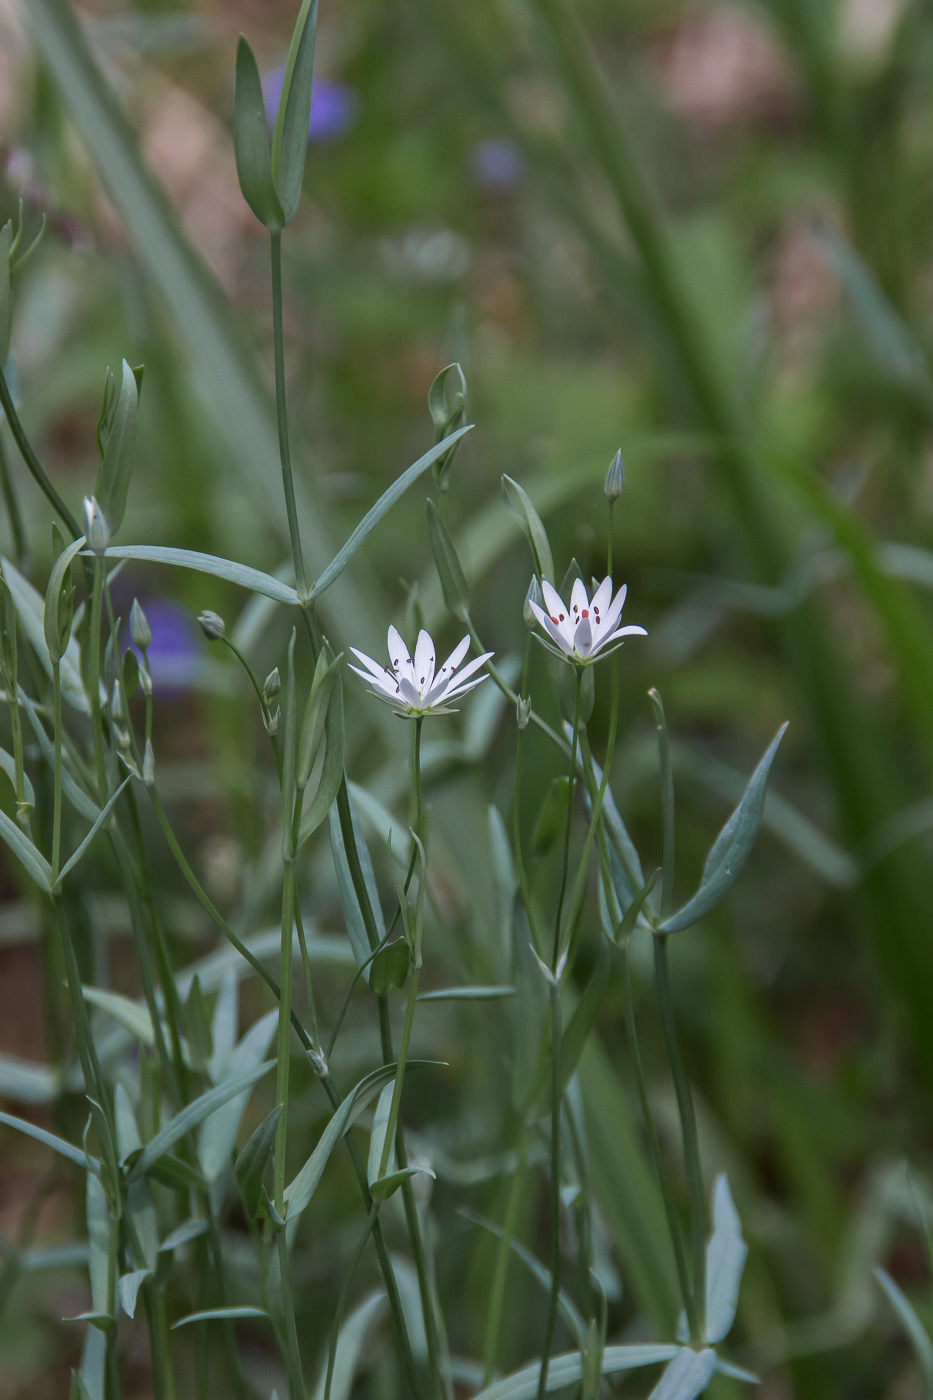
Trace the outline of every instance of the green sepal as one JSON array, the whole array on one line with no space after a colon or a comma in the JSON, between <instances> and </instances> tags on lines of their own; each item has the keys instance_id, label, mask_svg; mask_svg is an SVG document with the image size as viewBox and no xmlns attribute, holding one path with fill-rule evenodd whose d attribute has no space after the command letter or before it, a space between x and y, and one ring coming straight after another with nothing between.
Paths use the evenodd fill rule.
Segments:
<instances>
[{"instance_id":1,"label":"green sepal","mask_svg":"<svg viewBox=\"0 0 933 1400\"><path fill-rule=\"evenodd\" d=\"M139 384L142 376L141 369L136 373L124 359L120 388L116 400L103 425L99 425L99 438L106 426L106 442L96 480L94 494L112 534L116 534L123 519L129 485L135 460L138 412Z\"/></svg>"},{"instance_id":2,"label":"green sepal","mask_svg":"<svg viewBox=\"0 0 933 1400\"><path fill-rule=\"evenodd\" d=\"M249 207L260 222L271 231L280 231L286 222L273 177L264 99L258 66L252 50L242 33L237 44L234 107L234 143L237 172L241 191Z\"/></svg>"}]
</instances>

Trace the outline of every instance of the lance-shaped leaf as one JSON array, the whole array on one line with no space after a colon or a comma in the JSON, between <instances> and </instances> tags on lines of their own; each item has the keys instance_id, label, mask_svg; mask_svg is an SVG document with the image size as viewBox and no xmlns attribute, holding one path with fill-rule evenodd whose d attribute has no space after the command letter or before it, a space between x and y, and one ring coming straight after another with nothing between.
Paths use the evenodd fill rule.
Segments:
<instances>
[{"instance_id":1,"label":"lance-shaped leaf","mask_svg":"<svg viewBox=\"0 0 933 1400\"><path fill-rule=\"evenodd\" d=\"M88 1169L89 1165L92 1172L99 1172L99 1162L93 1158L89 1158L83 1150L32 1123L0 1111L0 1123L15 1129L49 1147L83 1169Z\"/></svg>"},{"instance_id":2,"label":"lance-shaped leaf","mask_svg":"<svg viewBox=\"0 0 933 1400\"><path fill-rule=\"evenodd\" d=\"M370 1191L373 1199L381 1202L386 1200L398 1190L403 1184L414 1176L420 1174L426 1174L436 1181L436 1173L424 1165L404 1168L376 1179L370 1183Z\"/></svg>"},{"instance_id":3,"label":"lance-shaped leaf","mask_svg":"<svg viewBox=\"0 0 933 1400\"><path fill-rule=\"evenodd\" d=\"M52 890L57 890L65 878L79 863L109 816L118 799L127 785L130 781L130 776L126 777L107 802L96 818L90 830L79 846L62 868Z\"/></svg>"},{"instance_id":4,"label":"lance-shaped leaf","mask_svg":"<svg viewBox=\"0 0 933 1400\"><path fill-rule=\"evenodd\" d=\"M477 985L442 988L418 994L416 1001L421 1002L476 1001L485 1001L506 999L516 996L516 987L509 985Z\"/></svg>"},{"instance_id":5,"label":"lance-shaped leaf","mask_svg":"<svg viewBox=\"0 0 933 1400\"><path fill-rule=\"evenodd\" d=\"M97 477L94 494L112 533L116 534L124 515L128 490L135 459L138 410L138 385L136 375L125 359L122 363L121 385L110 423L109 434Z\"/></svg>"},{"instance_id":6,"label":"lance-shaped leaf","mask_svg":"<svg viewBox=\"0 0 933 1400\"><path fill-rule=\"evenodd\" d=\"M699 888L691 900L659 927L662 933L679 932L695 924L719 904L740 874L757 836L763 811L768 776L779 745L787 727L786 722L778 731L752 775L741 801L718 836L708 854Z\"/></svg>"},{"instance_id":7,"label":"lance-shaped leaf","mask_svg":"<svg viewBox=\"0 0 933 1400\"><path fill-rule=\"evenodd\" d=\"M248 1091L244 1091L217 1110L202 1122L199 1136L198 1155L206 1179L211 1182L217 1179L230 1159L248 1099ZM278 1010L270 1010L251 1027L236 1046L229 1059L227 1079L241 1078L260 1064L268 1050L278 1018Z\"/></svg>"},{"instance_id":8,"label":"lance-shaped leaf","mask_svg":"<svg viewBox=\"0 0 933 1400\"><path fill-rule=\"evenodd\" d=\"M217 1109L253 1085L275 1066L271 1060L243 1075L225 1082L200 1096L175 1116L147 1145L132 1167L129 1180L144 1175L175 1143Z\"/></svg>"},{"instance_id":9,"label":"lance-shaped leaf","mask_svg":"<svg viewBox=\"0 0 933 1400\"><path fill-rule=\"evenodd\" d=\"M214 1320L224 1321L229 1320L261 1318L266 1319L270 1315L264 1310L254 1306L245 1305L210 1309L187 1315L172 1325L173 1330L192 1323Z\"/></svg>"},{"instance_id":10,"label":"lance-shaped leaf","mask_svg":"<svg viewBox=\"0 0 933 1400\"><path fill-rule=\"evenodd\" d=\"M107 546L106 558L158 563L182 567L217 577L281 603L297 606L298 596L294 588L261 571L218 556L169 546L134 545L130 546Z\"/></svg>"},{"instance_id":11,"label":"lance-shaped leaf","mask_svg":"<svg viewBox=\"0 0 933 1400\"><path fill-rule=\"evenodd\" d=\"M358 1367L363 1357L366 1342L371 1330L387 1306L386 1294L380 1289L366 1297L347 1317L340 1329L336 1344L330 1390L330 1400L349 1400ZM314 1394L313 1400L325 1400L326 1380L326 1362Z\"/></svg>"},{"instance_id":12,"label":"lance-shaped leaf","mask_svg":"<svg viewBox=\"0 0 933 1400\"><path fill-rule=\"evenodd\" d=\"M339 670L342 654L335 659L326 641L318 657L298 740L296 778L299 789L303 790L307 784L325 732L325 723L330 699Z\"/></svg>"},{"instance_id":13,"label":"lance-shaped leaf","mask_svg":"<svg viewBox=\"0 0 933 1400\"><path fill-rule=\"evenodd\" d=\"M277 1126L283 1105L277 1104L254 1132L236 1160L235 1173L249 1217L256 1220L262 1203L263 1176L273 1148Z\"/></svg>"},{"instance_id":14,"label":"lance-shaped leaf","mask_svg":"<svg viewBox=\"0 0 933 1400\"><path fill-rule=\"evenodd\" d=\"M88 1171L86 1191L86 1218L89 1247L89 1270L93 1308L96 1314L112 1317L112 1305L109 1282L109 1258L111 1229L114 1228L105 1191L99 1177Z\"/></svg>"},{"instance_id":15,"label":"lance-shaped leaf","mask_svg":"<svg viewBox=\"0 0 933 1400\"><path fill-rule=\"evenodd\" d=\"M258 66L252 50L242 33L237 44L235 72L234 119L234 144L237 172L241 191L248 205L259 221L272 231L280 230L285 222L281 205L274 185L264 99Z\"/></svg>"},{"instance_id":16,"label":"lance-shaped leaf","mask_svg":"<svg viewBox=\"0 0 933 1400\"><path fill-rule=\"evenodd\" d=\"M72 619L70 596L66 590L65 603L68 616L63 620L61 606L68 570L72 562L84 546L84 538L80 537L59 554L51 573L45 599L43 613L43 632L51 663L61 662L66 652L71 635Z\"/></svg>"},{"instance_id":17,"label":"lance-shaped leaf","mask_svg":"<svg viewBox=\"0 0 933 1400\"><path fill-rule=\"evenodd\" d=\"M159 1252L169 1252L206 1233L209 1227L208 1221L201 1218L192 1218L185 1221L167 1236L159 1247Z\"/></svg>"},{"instance_id":18,"label":"lance-shaped leaf","mask_svg":"<svg viewBox=\"0 0 933 1400\"><path fill-rule=\"evenodd\" d=\"M0 366L5 366L9 353L12 323L11 256L11 248L13 237L12 221L8 220L0 230Z\"/></svg>"},{"instance_id":19,"label":"lance-shaped leaf","mask_svg":"<svg viewBox=\"0 0 933 1400\"><path fill-rule=\"evenodd\" d=\"M374 958L369 969L370 988L376 995L385 996L392 987L399 988L403 987L407 978L410 965L410 951L406 938L399 938L385 945Z\"/></svg>"},{"instance_id":20,"label":"lance-shaped leaf","mask_svg":"<svg viewBox=\"0 0 933 1400\"><path fill-rule=\"evenodd\" d=\"M147 1268L133 1271L122 1276L118 1281L118 1293L121 1305L124 1311L130 1318L134 1317L137 1298L140 1286L146 1278L151 1276L151 1271Z\"/></svg>"},{"instance_id":21,"label":"lance-shaped leaf","mask_svg":"<svg viewBox=\"0 0 933 1400\"><path fill-rule=\"evenodd\" d=\"M427 513L429 538L446 606L452 615L464 622L468 614L470 601L470 591L458 556L449 533L433 500L427 499Z\"/></svg>"},{"instance_id":22,"label":"lance-shaped leaf","mask_svg":"<svg viewBox=\"0 0 933 1400\"><path fill-rule=\"evenodd\" d=\"M0 1097L30 1104L50 1103L60 1091L60 1081L56 1073L47 1065L0 1053Z\"/></svg>"},{"instance_id":23,"label":"lance-shaped leaf","mask_svg":"<svg viewBox=\"0 0 933 1400\"><path fill-rule=\"evenodd\" d=\"M633 1344L606 1347L603 1355L602 1374L609 1375L644 1368L676 1357L682 1348L669 1344ZM539 1360L496 1382L474 1396L472 1400L532 1400L537 1395L541 1368ZM579 1351L552 1357L549 1365L546 1389L550 1392L579 1384L583 1374L582 1356Z\"/></svg>"},{"instance_id":24,"label":"lance-shaped leaf","mask_svg":"<svg viewBox=\"0 0 933 1400\"><path fill-rule=\"evenodd\" d=\"M85 1000L108 1014L143 1044L151 1048L155 1045L155 1035L149 1011L146 1007L121 994L97 987L83 986L82 991Z\"/></svg>"},{"instance_id":25,"label":"lance-shaped leaf","mask_svg":"<svg viewBox=\"0 0 933 1400\"><path fill-rule=\"evenodd\" d=\"M319 785L314 797L302 814L299 826L298 846L303 845L327 816L335 801L343 777L344 767L345 738L342 687L338 677L332 689L325 722L325 753Z\"/></svg>"},{"instance_id":26,"label":"lance-shaped leaf","mask_svg":"<svg viewBox=\"0 0 933 1400\"><path fill-rule=\"evenodd\" d=\"M33 844L18 825L0 809L0 837L10 849L36 884L47 894L51 894L51 867L42 854Z\"/></svg>"},{"instance_id":27,"label":"lance-shaped leaf","mask_svg":"<svg viewBox=\"0 0 933 1400\"><path fill-rule=\"evenodd\" d=\"M715 1352L709 1348L697 1352L685 1347L680 1349L649 1396L649 1400L695 1400L708 1386L717 1370L717 1360Z\"/></svg>"},{"instance_id":28,"label":"lance-shaped leaf","mask_svg":"<svg viewBox=\"0 0 933 1400\"><path fill-rule=\"evenodd\" d=\"M507 509L525 534L531 548L536 574L555 584L555 574L552 553L544 526L538 513L524 489L509 476L503 474L502 481L503 495Z\"/></svg>"},{"instance_id":29,"label":"lance-shaped leaf","mask_svg":"<svg viewBox=\"0 0 933 1400\"><path fill-rule=\"evenodd\" d=\"M287 57L273 133L272 152L272 170L286 224L293 218L300 200L308 136L318 4L316 0L303 0L295 26Z\"/></svg>"},{"instance_id":30,"label":"lance-shaped leaf","mask_svg":"<svg viewBox=\"0 0 933 1400\"><path fill-rule=\"evenodd\" d=\"M396 1078L397 1064L383 1066L369 1074L355 1086L336 1109L313 1152L299 1173L285 1189L288 1221L291 1225L308 1205L316 1189L328 1160L339 1139L348 1131L359 1115L384 1086ZM432 1062L413 1060L408 1062L407 1070L423 1067Z\"/></svg>"},{"instance_id":31,"label":"lance-shaped leaf","mask_svg":"<svg viewBox=\"0 0 933 1400\"><path fill-rule=\"evenodd\" d=\"M707 1245L706 1260L706 1340L713 1345L721 1342L729 1333L735 1316L741 1279L748 1250L743 1238L740 1219L733 1203L726 1176L720 1173L714 1185L712 1204L713 1229Z\"/></svg>"},{"instance_id":32,"label":"lance-shaped leaf","mask_svg":"<svg viewBox=\"0 0 933 1400\"><path fill-rule=\"evenodd\" d=\"M472 425L466 425L433 447L397 478L367 513L338 553L317 580L309 596L311 600L316 599L333 583L374 528L410 485L457 441L471 430Z\"/></svg>"},{"instance_id":33,"label":"lance-shaped leaf","mask_svg":"<svg viewBox=\"0 0 933 1400\"><path fill-rule=\"evenodd\" d=\"M329 831L331 848L345 923L357 965L365 963L371 952L364 921L351 876L337 809L331 808L329 820ZM384 940L386 932L383 914L368 847L356 814L357 794L351 786L350 799L351 820L366 890L375 921L379 941ZM367 965L362 975L368 981L370 969Z\"/></svg>"},{"instance_id":34,"label":"lance-shaped leaf","mask_svg":"<svg viewBox=\"0 0 933 1400\"><path fill-rule=\"evenodd\" d=\"M619 926L616 940L622 947L634 932L637 924L638 917L652 892L660 875L660 867L652 872L642 889L637 893L629 905Z\"/></svg>"},{"instance_id":35,"label":"lance-shaped leaf","mask_svg":"<svg viewBox=\"0 0 933 1400\"><path fill-rule=\"evenodd\" d=\"M17 620L30 642L48 676L52 675L52 663L44 632L45 600L7 558L0 558L4 577L16 610ZM72 636L61 659L61 681L63 698L76 709L89 714L90 706L83 689L80 662L80 651L76 639Z\"/></svg>"},{"instance_id":36,"label":"lance-shaped leaf","mask_svg":"<svg viewBox=\"0 0 933 1400\"><path fill-rule=\"evenodd\" d=\"M874 1274L896 1313L909 1339L922 1375L927 1395L933 1395L933 1345L927 1332L910 1302L892 1277L883 1268L875 1268Z\"/></svg>"}]
</instances>

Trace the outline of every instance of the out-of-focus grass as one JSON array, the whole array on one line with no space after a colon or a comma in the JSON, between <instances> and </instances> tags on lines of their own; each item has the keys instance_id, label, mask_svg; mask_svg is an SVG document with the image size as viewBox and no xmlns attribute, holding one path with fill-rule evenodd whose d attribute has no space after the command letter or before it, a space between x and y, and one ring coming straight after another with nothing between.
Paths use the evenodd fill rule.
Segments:
<instances>
[{"instance_id":1,"label":"out-of-focus grass","mask_svg":"<svg viewBox=\"0 0 933 1400\"><path fill-rule=\"evenodd\" d=\"M525 482L544 511L559 561L598 571L606 548L600 478L620 442L628 467L614 554L649 643L624 651L623 735L614 781L642 850L660 855L644 691L657 683L685 757L678 783L684 894L729 803L708 761L745 772L780 719L793 719L773 788L835 843L835 861L773 820L727 908L671 951L709 1166L728 1164L753 1247L740 1316L750 1364L769 1369L769 1396L893 1395L904 1363L872 1288L869 1265L883 1259L921 1305L929 1290L896 1160L930 1165L926 1106L933 1067L930 843L923 831L871 865L876 830L930 791L933 637L924 586L889 578L880 542L933 547L929 376L933 21L921 3L631 4L360 2L321 11L318 71L353 93L349 126L311 148L304 205L286 240L288 362L297 464L307 525L336 544L394 474L430 441L424 398L437 368L457 357L467 372L474 432L456 463L450 515L475 581L478 628L501 655L520 650L528 561L497 495L502 470ZM30 223L47 208L51 234L25 276L14 348L24 415L70 504L93 483L95 422L104 368L124 356L147 367L127 538L217 549L271 570L285 558L269 405L268 274L260 231L237 193L230 135L233 40L243 27L267 70L281 62L293 11L275 5L84 7L91 42L196 253L186 267L200 310L146 228L127 226L74 127L83 117L6 18L3 217L23 194ZM162 746L176 755L178 792L198 790L204 765L215 781L186 834L219 898L231 897L266 831L248 744L259 745L247 699L223 670L212 686L161 706ZM673 1307L669 1263L650 1258L639 1236L639 1210L656 1208L651 1180L624 1174L625 1154L639 1149L613 1098L629 1078L620 989L612 984L584 1089L595 1122L592 1175L623 1277L622 1319L633 1302L664 1323ZM440 621L420 497L411 496L373 536L333 607L338 641L365 645L406 608L406 582ZM451 965L470 970L483 934L464 914L489 857L463 833L482 830L486 802L508 809L512 781L496 736L479 762L434 787L447 901L464 926ZM475 1012L471 1101L435 1104L452 1152L497 1140L509 1107L493 1089L501 1046ZM68 1354L68 1331L22 1332L21 1316L67 1315L68 1275L55 1275L42 1304L30 1284L0 1329L0 1355L34 1395L52 1349ZM353 1245L352 1202L335 1191L315 1202L302 1295L309 1326ZM464 1229L441 1270L456 1348L482 1349L484 1244ZM391 725L367 730L356 706L350 770L397 798L399 754ZM212 579L136 573L128 587L229 613L241 604ZM502 1325L504 1360L520 1360L537 1342L534 1303L516 1292ZM3 438L25 504L34 577L46 575L44 515ZM531 738L524 794L530 820L554 773L553 755ZM40 1011L39 980L0 1025L10 1051ZM282 657L285 623L279 618L251 642L258 671ZM13 1230L30 1157L11 1154L4 1230ZM226 364L203 329L209 316L241 337ZM314 913L324 927L338 912L323 860ZM814 221L825 220L861 258L857 278ZM650 1000L642 1005L649 1065L661 1065ZM494 1183L473 1188L476 1207L502 1218ZM461 1198L441 1181L441 1215ZM657 1073L658 1110L669 1119L664 1077Z\"/></svg>"}]
</instances>

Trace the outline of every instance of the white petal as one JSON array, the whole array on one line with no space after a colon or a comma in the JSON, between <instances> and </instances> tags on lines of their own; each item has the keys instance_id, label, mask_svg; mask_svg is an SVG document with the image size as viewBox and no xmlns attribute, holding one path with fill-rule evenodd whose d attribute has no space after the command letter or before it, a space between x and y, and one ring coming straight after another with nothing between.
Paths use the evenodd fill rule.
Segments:
<instances>
[{"instance_id":1,"label":"white petal","mask_svg":"<svg viewBox=\"0 0 933 1400\"><path fill-rule=\"evenodd\" d=\"M472 675L494 655L493 651L474 658L453 677L445 684L452 686L457 686L464 680Z\"/></svg>"},{"instance_id":2,"label":"white petal","mask_svg":"<svg viewBox=\"0 0 933 1400\"><path fill-rule=\"evenodd\" d=\"M588 656L593 649L593 630L588 617L582 619L577 626L574 635L574 647L578 655L584 657Z\"/></svg>"},{"instance_id":3,"label":"white petal","mask_svg":"<svg viewBox=\"0 0 933 1400\"><path fill-rule=\"evenodd\" d=\"M566 613L567 608L560 596L548 580L544 579L541 583L545 606L549 614L556 618L563 612Z\"/></svg>"},{"instance_id":4,"label":"white petal","mask_svg":"<svg viewBox=\"0 0 933 1400\"><path fill-rule=\"evenodd\" d=\"M560 648L564 654L571 655L573 650L572 642L565 636L560 624L555 625L550 617L545 614L533 601L529 604L538 622L552 639Z\"/></svg>"},{"instance_id":5,"label":"white petal","mask_svg":"<svg viewBox=\"0 0 933 1400\"><path fill-rule=\"evenodd\" d=\"M399 678L399 693L397 698L401 700L404 704L416 709L422 708L422 701L421 696L415 685L406 677Z\"/></svg>"},{"instance_id":6,"label":"white petal","mask_svg":"<svg viewBox=\"0 0 933 1400\"><path fill-rule=\"evenodd\" d=\"M398 688L394 678L387 675L383 672L381 676L374 676L365 672L354 666L349 665L349 669L353 671L365 681L369 683L377 692L395 700L398 694Z\"/></svg>"},{"instance_id":7,"label":"white petal","mask_svg":"<svg viewBox=\"0 0 933 1400\"><path fill-rule=\"evenodd\" d=\"M453 671L459 666L469 649L470 643L470 638L467 634L457 645L445 661L438 675L445 674L448 679Z\"/></svg>"},{"instance_id":8,"label":"white petal","mask_svg":"<svg viewBox=\"0 0 933 1400\"><path fill-rule=\"evenodd\" d=\"M444 696L444 703L457 698L473 689L479 685L484 681L490 678L488 673L467 682L464 686L455 687L446 692Z\"/></svg>"},{"instance_id":9,"label":"white petal","mask_svg":"<svg viewBox=\"0 0 933 1400\"><path fill-rule=\"evenodd\" d=\"M383 678L386 674L386 668L381 666L369 657L355 648L350 647L351 652L358 658L372 675L377 678ZM358 668L352 667L350 668L355 670Z\"/></svg>"},{"instance_id":10,"label":"white petal","mask_svg":"<svg viewBox=\"0 0 933 1400\"><path fill-rule=\"evenodd\" d=\"M593 647L593 652L601 651L615 641L621 644L621 640L630 635L638 635L647 636L647 630L641 627L632 625L616 630L609 635L601 636Z\"/></svg>"},{"instance_id":11,"label":"white petal","mask_svg":"<svg viewBox=\"0 0 933 1400\"><path fill-rule=\"evenodd\" d=\"M390 663L399 677L406 676L410 681L413 677L413 665L409 656L407 645L395 627L390 625L388 632L388 648Z\"/></svg>"},{"instance_id":12,"label":"white petal","mask_svg":"<svg viewBox=\"0 0 933 1400\"><path fill-rule=\"evenodd\" d=\"M595 591L590 605L593 613L598 612L601 618L605 615L612 601L612 578L608 575Z\"/></svg>"},{"instance_id":13,"label":"white petal","mask_svg":"<svg viewBox=\"0 0 933 1400\"><path fill-rule=\"evenodd\" d=\"M574 615L575 622L579 622L582 612L588 608L589 602L585 586L580 578L576 578L573 585L570 602L571 611Z\"/></svg>"},{"instance_id":14,"label":"white petal","mask_svg":"<svg viewBox=\"0 0 933 1400\"><path fill-rule=\"evenodd\" d=\"M422 695L430 688L433 681L436 658L434 643L429 634L423 628L419 634L416 646L414 661L415 672L414 683Z\"/></svg>"}]
</instances>

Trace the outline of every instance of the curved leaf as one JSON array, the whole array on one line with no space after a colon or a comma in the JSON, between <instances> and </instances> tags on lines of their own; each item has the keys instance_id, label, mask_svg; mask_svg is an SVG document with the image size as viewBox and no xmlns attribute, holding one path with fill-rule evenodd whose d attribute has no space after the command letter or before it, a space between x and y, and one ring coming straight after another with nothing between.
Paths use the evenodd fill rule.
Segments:
<instances>
[{"instance_id":1,"label":"curved leaf","mask_svg":"<svg viewBox=\"0 0 933 1400\"><path fill-rule=\"evenodd\" d=\"M225 1082L201 1095L173 1118L146 1146L143 1152L134 1164L129 1175L130 1180L144 1175L176 1142L218 1108L254 1084L275 1066L270 1060L240 1077Z\"/></svg>"},{"instance_id":2,"label":"curved leaf","mask_svg":"<svg viewBox=\"0 0 933 1400\"><path fill-rule=\"evenodd\" d=\"M603 1355L602 1375L608 1375L640 1368L675 1358L682 1348L669 1344L607 1346ZM472 1400L533 1400L538 1392L540 1363L535 1362L485 1388L475 1396ZM580 1351L552 1357L549 1365L546 1388L548 1392L578 1384L582 1377L582 1359Z\"/></svg>"},{"instance_id":3,"label":"curved leaf","mask_svg":"<svg viewBox=\"0 0 933 1400\"><path fill-rule=\"evenodd\" d=\"M230 1320L250 1318L269 1318L269 1314L263 1309L253 1306L244 1305L204 1310L185 1316L171 1326L173 1330L192 1323L213 1320Z\"/></svg>"},{"instance_id":4,"label":"curved leaf","mask_svg":"<svg viewBox=\"0 0 933 1400\"><path fill-rule=\"evenodd\" d=\"M138 386L136 376L127 361L123 359L121 385L102 462L98 472L94 494L112 533L116 533L123 519L129 485L135 458L138 410Z\"/></svg>"},{"instance_id":5,"label":"curved leaf","mask_svg":"<svg viewBox=\"0 0 933 1400\"><path fill-rule=\"evenodd\" d=\"M134 545L130 546L109 546L106 551L106 558L133 560L173 565L212 575L282 603L296 606L299 600L295 590L276 578L256 569L214 555L174 547Z\"/></svg>"},{"instance_id":6,"label":"curved leaf","mask_svg":"<svg viewBox=\"0 0 933 1400\"><path fill-rule=\"evenodd\" d=\"M300 200L308 138L318 5L317 0L303 0L295 26L286 62L273 136L272 165L285 224L293 218Z\"/></svg>"},{"instance_id":7,"label":"curved leaf","mask_svg":"<svg viewBox=\"0 0 933 1400\"><path fill-rule=\"evenodd\" d=\"M740 1219L733 1203L726 1176L721 1173L714 1184L712 1207L713 1230L707 1245L706 1260L706 1340L712 1344L720 1343L729 1333L735 1316L741 1279L748 1250L743 1238Z\"/></svg>"},{"instance_id":8,"label":"curved leaf","mask_svg":"<svg viewBox=\"0 0 933 1400\"><path fill-rule=\"evenodd\" d=\"M236 56L233 131L237 172L241 191L249 207L260 222L270 230L282 229L284 217L273 179L265 105L258 65L252 50L242 33L238 41Z\"/></svg>"},{"instance_id":9,"label":"curved leaf","mask_svg":"<svg viewBox=\"0 0 933 1400\"><path fill-rule=\"evenodd\" d=\"M85 1170L90 1166L92 1172L99 1172L99 1163L93 1158L89 1158L83 1150L52 1134L32 1123L0 1111L0 1122L15 1129L47 1146Z\"/></svg>"}]
</instances>

